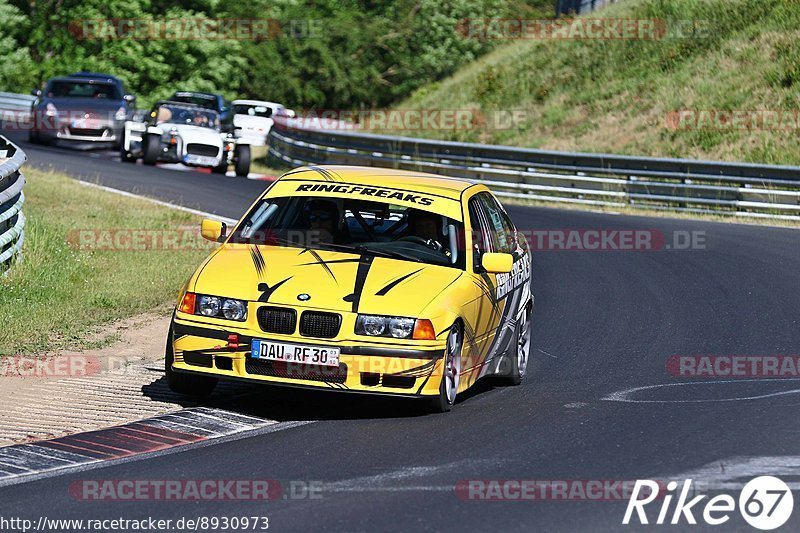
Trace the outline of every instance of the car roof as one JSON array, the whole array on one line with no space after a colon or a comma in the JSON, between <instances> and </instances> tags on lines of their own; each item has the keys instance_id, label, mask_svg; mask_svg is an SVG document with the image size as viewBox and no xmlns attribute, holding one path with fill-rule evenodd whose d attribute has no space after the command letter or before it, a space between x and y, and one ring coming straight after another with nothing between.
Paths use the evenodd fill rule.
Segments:
<instances>
[{"instance_id":1,"label":"car roof","mask_svg":"<svg viewBox=\"0 0 800 533\"><path fill-rule=\"evenodd\" d=\"M191 91L175 91L172 97L196 97L203 98L211 100L216 100L221 96L216 94L210 93Z\"/></svg>"},{"instance_id":2,"label":"car roof","mask_svg":"<svg viewBox=\"0 0 800 533\"><path fill-rule=\"evenodd\" d=\"M190 102L186 102L169 100L159 100L152 106L154 107L164 105L172 105L187 108L191 108L204 111L210 111L215 112L215 110L204 107Z\"/></svg>"},{"instance_id":3,"label":"car roof","mask_svg":"<svg viewBox=\"0 0 800 533\"><path fill-rule=\"evenodd\" d=\"M87 82L96 83L121 87L121 81L110 78L101 76L97 77L68 75L70 76L55 77L48 80L48 82L59 81L81 82L85 83Z\"/></svg>"},{"instance_id":4,"label":"car roof","mask_svg":"<svg viewBox=\"0 0 800 533\"><path fill-rule=\"evenodd\" d=\"M286 107L282 104L273 102L265 101L253 100L243 99L240 99L232 101L232 105L260 105L270 107Z\"/></svg>"},{"instance_id":5,"label":"car roof","mask_svg":"<svg viewBox=\"0 0 800 533\"><path fill-rule=\"evenodd\" d=\"M425 193L460 201L463 192L471 187L479 187L478 185L462 179L445 177L427 173L393 169L351 166L326 165L302 167L288 172L279 179L325 182L339 182L357 185L374 186L378 185L403 189L414 192Z\"/></svg>"},{"instance_id":6,"label":"car roof","mask_svg":"<svg viewBox=\"0 0 800 533\"><path fill-rule=\"evenodd\" d=\"M115 76L109 74L85 71L81 71L70 74L68 77L89 78L93 78L95 79L102 78L121 83L121 80Z\"/></svg>"}]
</instances>

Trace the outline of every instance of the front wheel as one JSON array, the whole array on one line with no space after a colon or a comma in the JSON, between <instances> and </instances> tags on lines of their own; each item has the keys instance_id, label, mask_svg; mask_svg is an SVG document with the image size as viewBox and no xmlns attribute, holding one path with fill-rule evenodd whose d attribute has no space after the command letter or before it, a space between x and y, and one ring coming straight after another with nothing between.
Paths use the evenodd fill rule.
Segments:
<instances>
[{"instance_id":1,"label":"front wheel","mask_svg":"<svg viewBox=\"0 0 800 533\"><path fill-rule=\"evenodd\" d=\"M144 139L144 145L143 164L152 166L156 164L159 154L161 148L160 144L161 140L157 135L149 134Z\"/></svg>"},{"instance_id":2,"label":"front wheel","mask_svg":"<svg viewBox=\"0 0 800 533\"><path fill-rule=\"evenodd\" d=\"M121 162L128 163L135 163L136 161L136 157L132 156L126 149L125 151L124 145L120 147L120 158Z\"/></svg>"},{"instance_id":3,"label":"front wheel","mask_svg":"<svg viewBox=\"0 0 800 533\"><path fill-rule=\"evenodd\" d=\"M454 324L448 336L444 356L442 379L440 384L438 396L434 397L432 404L433 411L440 413L450 411L455 401L457 395L460 378L461 366L461 353L463 342L463 337L460 328L458 324Z\"/></svg>"},{"instance_id":4,"label":"front wheel","mask_svg":"<svg viewBox=\"0 0 800 533\"><path fill-rule=\"evenodd\" d=\"M223 175L227 173L228 168L227 155L224 153L222 159L219 165L212 167L212 172L216 174Z\"/></svg>"},{"instance_id":5,"label":"front wheel","mask_svg":"<svg viewBox=\"0 0 800 533\"><path fill-rule=\"evenodd\" d=\"M241 177L247 177L250 169L251 154L250 145L241 145L237 147L235 167L236 176Z\"/></svg>"},{"instance_id":6,"label":"front wheel","mask_svg":"<svg viewBox=\"0 0 800 533\"><path fill-rule=\"evenodd\" d=\"M529 304L518 320L515 332L515 343L512 348L513 352L510 355L511 371L507 378L508 385L519 385L526 372L531 346L530 320L531 316L531 307Z\"/></svg>"},{"instance_id":7,"label":"front wheel","mask_svg":"<svg viewBox=\"0 0 800 533\"><path fill-rule=\"evenodd\" d=\"M212 393L217 384L218 379L213 377L201 376L175 372L172 368L174 357L172 342L173 338L171 327L168 335L165 353L165 372L169 388L174 392L190 396L199 397L207 397Z\"/></svg>"}]
</instances>

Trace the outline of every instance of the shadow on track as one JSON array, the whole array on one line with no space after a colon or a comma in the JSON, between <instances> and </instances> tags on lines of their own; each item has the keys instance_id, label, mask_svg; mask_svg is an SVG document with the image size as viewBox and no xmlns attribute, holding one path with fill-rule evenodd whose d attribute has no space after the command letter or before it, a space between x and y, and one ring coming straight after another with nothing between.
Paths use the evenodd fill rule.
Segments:
<instances>
[{"instance_id":1,"label":"shadow on track","mask_svg":"<svg viewBox=\"0 0 800 533\"><path fill-rule=\"evenodd\" d=\"M403 398L323 390L314 390L264 384L253 384L221 381L211 396L205 399L198 399L173 393L167 386L166 378L162 376L142 388L143 395L157 401L174 403L183 407L191 407L202 405L229 410L256 417L279 421L381 419L418 417L432 414L427 399ZM490 380L482 380L458 397L455 408L472 398L496 388Z\"/></svg>"}]
</instances>

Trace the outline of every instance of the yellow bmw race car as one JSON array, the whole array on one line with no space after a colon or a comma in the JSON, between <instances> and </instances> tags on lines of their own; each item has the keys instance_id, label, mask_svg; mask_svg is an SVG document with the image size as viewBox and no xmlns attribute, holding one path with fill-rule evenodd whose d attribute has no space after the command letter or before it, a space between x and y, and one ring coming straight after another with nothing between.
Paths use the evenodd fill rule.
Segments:
<instances>
[{"instance_id":1,"label":"yellow bmw race car","mask_svg":"<svg viewBox=\"0 0 800 533\"><path fill-rule=\"evenodd\" d=\"M530 248L498 201L485 186L421 173L360 167L299 167L276 180L232 229L215 220L203 220L201 235L220 244L196 271L181 291L170 329L166 353L166 373L170 387L177 392L200 396L210 394L219 378L357 392L428 398L436 411L448 411L458 395L484 376L499 376L511 384L518 384L525 373L530 350L530 320L533 304Z\"/></svg>"}]
</instances>

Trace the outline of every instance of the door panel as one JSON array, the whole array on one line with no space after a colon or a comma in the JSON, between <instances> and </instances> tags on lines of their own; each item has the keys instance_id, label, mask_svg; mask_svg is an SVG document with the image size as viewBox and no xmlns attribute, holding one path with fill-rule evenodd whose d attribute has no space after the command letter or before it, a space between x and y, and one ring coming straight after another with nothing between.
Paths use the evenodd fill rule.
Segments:
<instances>
[{"instance_id":1,"label":"door panel","mask_svg":"<svg viewBox=\"0 0 800 533\"><path fill-rule=\"evenodd\" d=\"M467 386L471 385L479 376L490 350L494 336L503 314L504 302L496 302L496 275L485 272L480 266L480 258L483 253L496 251L496 235L493 235L479 194L469 200L469 216L472 229L473 251L474 260L473 271L469 273L473 290L473 298L465 307L464 313L465 319L469 324L467 329L471 329L472 337L471 342L465 343L463 380Z\"/></svg>"}]
</instances>

